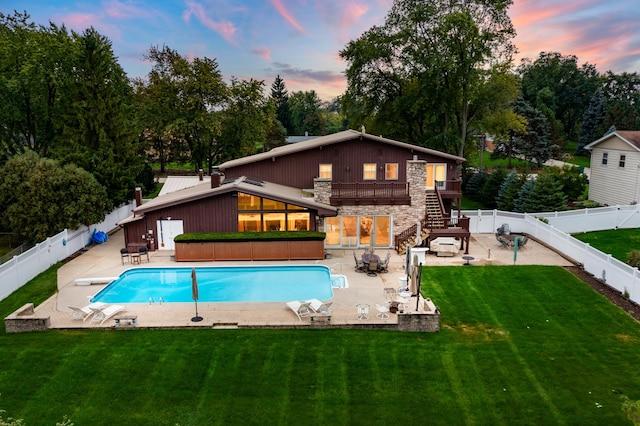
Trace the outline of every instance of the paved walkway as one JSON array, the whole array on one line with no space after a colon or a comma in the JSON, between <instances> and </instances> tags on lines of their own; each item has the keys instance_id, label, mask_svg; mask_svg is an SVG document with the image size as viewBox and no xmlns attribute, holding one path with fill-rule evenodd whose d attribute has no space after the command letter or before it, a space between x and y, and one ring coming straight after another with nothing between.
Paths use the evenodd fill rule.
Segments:
<instances>
[{"instance_id":1,"label":"paved walkway","mask_svg":"<svg viewBox=\"0 0 640 426\"><path fill-rule=\"evenodd\" d=\"M194 303L164 303L126 304L126 315L137 315L138 327L207 327L222 328L245 327L311 327L309 319L305 318L301 321L281 303L214 303L198 302L198 313L205 319L201 322L190 322L195 313ZM393 250L388 272L372 277L354 271L353 250L331 250L332 258L319 261L293 261L294 264L310 264L319 263L329 266L334 274L343 274L348 278L349 289L334 289L332 324L344 327L383 327L397 324L397 318L394 314L387 319L377 319L375 305L385 303L384 288L397 288L404 273L404 256L397 255ZM38 317L49 316L51 328L96 328L101 326L71 319L69 306L82 307L87 305L90 298L103 288L105 284L80 286L75 284L76 278L115 277L132 266L127 263L122 265L119 251L124 245L123 231L118 231L104 244L94 246L58 269L58 293L35 309ZM475 234L471 236L470 252L472 265L513 265L513 250L509 248L500 248L493 234ZM556 253L530 239L526 246L519 250L516 263L520 265L535 264L568 266L572 264ZM143 262L141 267L221 265L247 263L246 262L175 262L171 251L150 252L150 262ZM455 257L438 257L432 254L426 256L426 265L464 265L462 250ZM355 306L360 303L367 303L372 307L369 320L357 320ZM417 299L413 297L407 306L408 311L415 312ZM115 321L109 320L101 327L113 327ZM273 262L247 262L251 264L273 264ZM378 250L379 254L385 254L386 250Z\"/></svg>"}]
</instances>

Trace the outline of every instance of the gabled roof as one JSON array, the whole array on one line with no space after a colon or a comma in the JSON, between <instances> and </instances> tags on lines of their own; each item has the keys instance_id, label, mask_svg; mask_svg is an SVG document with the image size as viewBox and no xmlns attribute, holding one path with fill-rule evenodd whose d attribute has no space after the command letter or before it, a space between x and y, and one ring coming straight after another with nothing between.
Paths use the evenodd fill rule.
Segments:
<instances>
[{"instance_id":1,"label":"gabled roof","mask_svg":"<svg viewBox=\"0 0 640 426\"><path fill-rule=\"evenodd\" d=\"M274 158L308 150L352 140L359 138L367 139L400 147L417 152L453 160L459 163L466 161L465 158L418 146L385 138L380 136L376 136L353 130L347 130L340 132L315 138L314 139L277 147L267 152L228 161L220 165L219 169L223 171L228 168L235 167L255 162Z\"/></svg>"},{"instance_id":2,"label":"gabled roof","mask_svg":"<svg viewBox=\"0 0 640 426\"><path fill-rule=\"evenodd\" d=\"M300 189L250 178L243 176L231 180L225 181L218 187L214 188L208 183L198 185L173 192L155 198L134 209L134 216L140 216L147 212L161 209L231 192L240 192L263 197L316 210L320 216L336 216L337 208L321 203L315 202L312 197L306 197Z\"/></svg>"},{"instance_id":3,"label":"gabled roof","mask_svg":"<svg viewBox=\"0 0 640 426\"><path fill-rule=\"evenodd\" d=\"M591 143L583 147L588 150L592 149L597 145L616 136L621 140L636 150L640 151L640 131L614 131Z\"/></svg>"}]
</instances>

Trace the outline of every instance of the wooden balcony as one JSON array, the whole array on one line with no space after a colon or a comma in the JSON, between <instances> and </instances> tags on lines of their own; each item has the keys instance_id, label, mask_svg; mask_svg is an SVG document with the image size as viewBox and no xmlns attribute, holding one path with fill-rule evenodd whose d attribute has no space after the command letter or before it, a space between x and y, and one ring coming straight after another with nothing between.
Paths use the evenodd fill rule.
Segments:
<instances>
[{"instance_id":1,"label":"wooden balcony","mask_svg":"<svg viewBox=\"0 0 640 426\"><path fill-rule=\"evenodd\" d=\"M438 185L438 191L440 194L441 198L446 199L454 199L462 197L461 184L461 180L448 180L444 181L444 185Z\"/></svg>"},{"instance_id":2,"label":"wooden balcony","mask_svg":"<svg viewBox=\"0 0 640 426\"><path fill-rule=\"evenodd\" d=\"M330 203L332 206L349 205L410 205L411 201L409 193L409 184L405 182L376 182L354 183L341 183L333 182L331 187L332 191L330 198Z\"/></svg>"}]
</instances>

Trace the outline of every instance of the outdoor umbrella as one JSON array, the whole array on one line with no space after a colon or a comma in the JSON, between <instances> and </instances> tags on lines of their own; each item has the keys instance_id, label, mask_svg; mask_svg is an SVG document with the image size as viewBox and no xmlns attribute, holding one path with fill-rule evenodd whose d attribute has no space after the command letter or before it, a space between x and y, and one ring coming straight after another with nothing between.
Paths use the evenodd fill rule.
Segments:
<instances>
[{"instance_id":1,"label":"outdoor umbrella","mask_svg":"<svg viewBox=\"0 0 640 426\"><path fill-rule=\"evenodd\" d=\"M199 293L197 280L195 268L192 268L191 276L192 280L192 297L195 303L195 316L190 320L193 322L198 322L203 320L202 316L198 316L197 303L199 297Z\"/></svg>"}]
</instances>

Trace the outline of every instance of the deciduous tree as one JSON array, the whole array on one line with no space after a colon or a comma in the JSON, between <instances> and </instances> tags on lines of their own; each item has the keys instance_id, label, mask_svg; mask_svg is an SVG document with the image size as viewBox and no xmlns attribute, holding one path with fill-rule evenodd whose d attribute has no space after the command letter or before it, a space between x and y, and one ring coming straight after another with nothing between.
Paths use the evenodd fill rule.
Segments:
<instances>
[{"instance_id":1,"label":"deciduous tree","mask_svg":"<svg viewBox=\"0 0 640 426\"><path fill-rule=\"evenodd\" d=\"M505 72L504 64L510 64L514 50L511 40L516 35L506 10L511 4L511 0L474 1L464 0L442 1L396 0L386 18L384 25L372 27L356 40L349 42L339 55L348 62L347 75L348 87L343 101L351 126L365 124L373 131L421 145L427 145L463 156L468 135L486 112L487 103L482 88L488 81L492 73ZM502 107L507 108L512 99Z\"/></svg>"}]
</instances>

